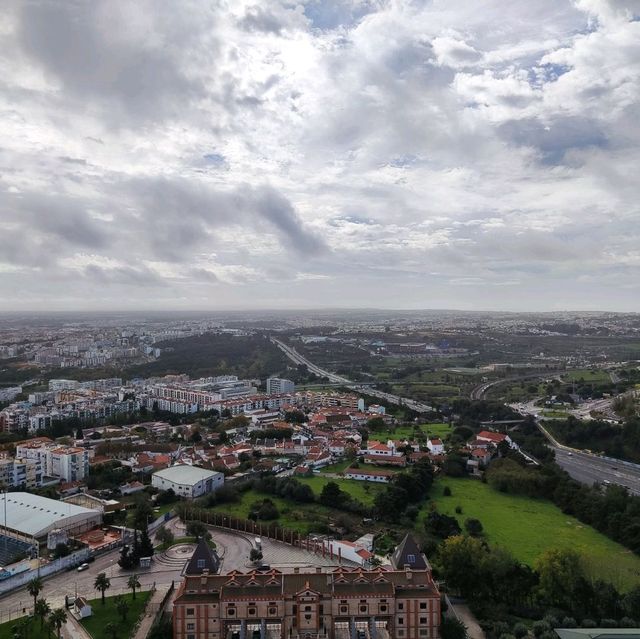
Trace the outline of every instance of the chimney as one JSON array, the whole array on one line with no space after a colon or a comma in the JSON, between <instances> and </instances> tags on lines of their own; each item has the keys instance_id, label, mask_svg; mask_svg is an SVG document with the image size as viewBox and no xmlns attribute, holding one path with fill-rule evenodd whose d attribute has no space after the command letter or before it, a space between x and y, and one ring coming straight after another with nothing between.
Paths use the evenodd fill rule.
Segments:
<instances>
[{"instance_id":1,"label":"chimney","mask_svg":"<svg viewBox=\"0 0 640 639\"><path fill-rule=\"evenodd\" d=\"M322 573L322 568L320 567L316 567L316 573Z\"/></svg>"},{"instance_id":2,"label":"chimney","mask_svg":"<svg viewBox=\"0 0 640 639\"><path fill-rule=\"evenodd\" d=\"M411 581L412 579L412 572L409 566L405 566L405 576L408 581Z\"/></svg>"},{"instance_id":3,"label":"chimney","mask_svg":"<svg viewBox=\"0 0 640 639\"><path fill-rule=\"evenodd\" d=\"M300 568L298 567L294 567L294 574L299 574L300 570Z\"/></svg>"}]
</instances>

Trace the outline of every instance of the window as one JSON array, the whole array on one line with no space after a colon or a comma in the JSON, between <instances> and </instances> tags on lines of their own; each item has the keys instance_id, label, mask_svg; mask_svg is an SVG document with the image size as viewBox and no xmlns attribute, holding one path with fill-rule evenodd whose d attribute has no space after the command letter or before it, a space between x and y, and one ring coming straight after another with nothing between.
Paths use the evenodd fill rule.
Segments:
<instances>
[{"instance_id":1,"label":"window","mask_svg":"<svg viewBox=\"0 0 640 639\"><path fill-rule=\"evenodd\" d=\"M277 613L277 608L275 607L269 607L268 610L268 614L272 616L275 616Z\"/></svg>"},{"instance_id":2,"label":"window","mask_svg":"<svg viewBox=\"0 0 640 639\"><path fill-rule=\"evenodd\" d=\"M195 639L195 635L193 634L187 634L187 639Z\"/></svg>"},{"instance_id":3,"label":"window","mask_svg":"<svg viewBox=\"0 0 640 639\"><path fill-rule=\"evenodd\" d=\"M256 614L256 608L248 608L248 615L253 616L257 615Z\"/></svg>"},{"instance_id":4,"label":"window","mask_svg":"<svg viewBox=\"0 0 640 639\"><path fill-rule=\"evenodd\" d=\"M186 626L187 631L190 631L195 630L195 623L188 623Z\"/></svg>"},{"instance_id":5,"label":"window","mask_svg":"<svg viewBox=\"0 0 640 639\"><path fill-rule=\"evenodd\" d=\"M197 568L203 569L204 568L205 568L206 563L205 559L198 559L197 562Z\"/></svg>"},{"instance_id":6,"label":"window","mask_svg":"<svg viewBox=\"0 0 640 639\"><path fill-rule=\"evenodd\" d=\"M399 617L398 620L398 624L400 625L404 625L404 619L403 617Z\"/></svg>"},{"instance_id":7,"label":"window","mask_svg":"<svg viewBox=\"0 0 640 639\"><path fill-rule=\"evenodd\" d=\"M414 554L408 554L407 557L407 562L410 564L414 564L416 560Z\"/></svg>"},{"instance_id":8,"label":"window","mask_svg":"<svg viewBox=\"0 0 640 639\"><path fill-rule=\"evenodd\" d=\"M186 615L189 616L193 616L195 613L195 609L193 608L187 608L186 611Z\"/></svg>"},{"instance_id":9,"label":"window","mask_svg":"<svg viewBox=\"0 0 640 639\"><path fill-rule=\"evenodd\" d=\"M398 629L397 632L398 637L404 637L404 629Z\"/></svg>"},{"instance_id":10,"label":"window","mask_svg":"<svg viewBox=\"0 0 640 639\"><path fill-rule=\"evenodd\" d=\"M227 615L230 616L235 616L235 608L233 607L229 607L227 610Z\"/></svg>"},{"instance_id":11,"label":"window","mask_svg":"<svg viewBox=\"0 0 640 639\"><path fill-rule=\"evenodd\" d=\"M340 607L340 613L342 614L346 614L348 611L348 607L343 605L341 606Z\"/></svg>"},{"instance_id":12,"label":"window","mask_svg":"<svg viewBox=\"0 0 640 639\"><path fill-rule=\"evenodd\" d=\"M420 617L419 620L419 624L422 625L426 625L427 623L427 618L425 617Z\"/></svg>"},{"instance_id":13,"label":"window","mask_svg":"<svg viewBox=\"0 0 640 639\"><path fill-rule=\"evenodd\" d=\"M367 606L365 605L360 605L359 609L361 613L366 613L367 611Z\"/></svg>"},{"instance_id":14,"label":"window","mask_svg":"<svg viewBox=\"0 0 640 639\"><path fill-rule=\"evenodd\" d=\"M398 610L403 610L404 608L404 603L400 602L399 604L398 602Z\"/></svg>"},{"instance_id":15,"label":"window","mask_svg":"<svg viewBox=\"0 0 640 639\"><path fill-rule=\"evenodd\" d=\"M305 612L308 612L312 610L311 606L310 605L306 605L304 608Z\"/></svg>"},{"instance_id":16,"label":"window","mask_svg":"<svg viewBox=\"0 0 640 639\"><path fill-rule=\"evenodd\" d=\"M304 616L307 621L311 620L311 614L305 614Z\"/></svg>"},{"instance_id":17,"label":"window","mask_svg":"<svg viewBox=\"0 0 640 639\"><path fill-rule=\"evenodd\" d=\"M421 610L425 610L427 607L427 603L425 602L420 602L420 606L419 606Z\"/></svg>"},{"instance_id":18,"label":"window","mask_svg":"<svg viewBox=\"0 0 640 639\"><path fill-rule=\"evenodd\" d=\"M380 611L383 612L387 612L387 606L383 604L384 605L380 605Z\"/></svg>"}]
</instances>

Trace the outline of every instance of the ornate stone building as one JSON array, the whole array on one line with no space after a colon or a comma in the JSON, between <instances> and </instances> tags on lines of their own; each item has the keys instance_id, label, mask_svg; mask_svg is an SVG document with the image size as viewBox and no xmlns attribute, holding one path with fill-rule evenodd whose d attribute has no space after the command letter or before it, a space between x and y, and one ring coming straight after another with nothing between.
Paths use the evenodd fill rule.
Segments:
<instances>
[{"instance_id":1,"label":"ornate stone building","mask_svg":"<svg viewBox=\"0 0 640 639\"><path fill-rule=\"evenodd\" d=\"M174 639L438 639L440 622L440 595L432 577L431 568L411 537L407 536L393 554L391 567L368 570L340 567L324 572L319 568L314 572L268 570L244 573L236 571L223 575L213 574L215 562L208 563L201 547L189 564L174 603Z\"/></svg>"}]
</instances>

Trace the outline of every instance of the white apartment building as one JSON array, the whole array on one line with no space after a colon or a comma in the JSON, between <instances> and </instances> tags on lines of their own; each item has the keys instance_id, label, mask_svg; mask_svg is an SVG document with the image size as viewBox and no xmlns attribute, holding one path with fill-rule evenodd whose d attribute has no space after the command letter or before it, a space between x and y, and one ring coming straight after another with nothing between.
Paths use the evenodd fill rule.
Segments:
<instances>
[{"instance_id":1,"label":"white apartment building","mask_svg":"<svg viewBox=\"0 0 640 639\"><path fill-rule=\"evenodd\" d=\"M50 379L49 382L49 390L52 391L73 390L79 388L79 382L75 380L61 379Z\"/></svg>"},{"instance_id":2,"label":"white apartment building","mask_svg":"<svg viewBox=\"0 0 640 639\"><path fill-rule=\"evenodd\" d=\"M89 451L85 449L76 447L61 446L44 438L39 438L16 445L16 457L28 461L36 461L40 463L43 476L55 477L65 481L72 481L81 480L89 475Z\"/></svg>"},{"instance_id":3,"label":"white apartment building","mask_svg":"<svg viewBox=\"0 0 640 639\"><path fill-rule=\"evenodd\" d=\"M291 393L295 392L295 383L290 380L282 378L273 377L266 380L266 391L268 395Z\"/></svg>"}]
</instances>

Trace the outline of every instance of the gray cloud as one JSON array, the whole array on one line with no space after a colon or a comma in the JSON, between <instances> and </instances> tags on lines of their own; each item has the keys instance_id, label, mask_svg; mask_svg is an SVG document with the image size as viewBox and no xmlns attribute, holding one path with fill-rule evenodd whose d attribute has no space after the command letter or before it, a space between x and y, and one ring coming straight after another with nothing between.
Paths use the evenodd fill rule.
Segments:
<instances>
[{"instance_id":1,"label":"gray cloud","mask_svg":"<svg viewBox=\"0 0 640 639\"><path fill-rule=\"evenodd\" d=\"M640 22L634 21L633 0L488 0L480 13L474 3L381 2L362 0L207 3L146 0L131 2L4 2L0 46L0 299L4 304L119 305L156 306L177 298L202 306L213 291L230 305L287 304L293 306L359 304L446 306L553 307L589 299L630 309L640 267L640 186L636 178L640 155Z\"/></svg>"}]
</instances>

